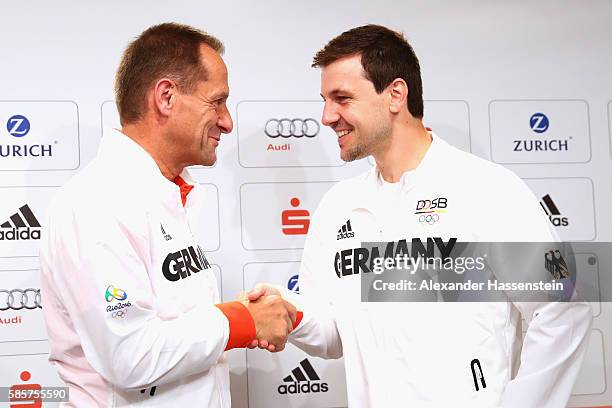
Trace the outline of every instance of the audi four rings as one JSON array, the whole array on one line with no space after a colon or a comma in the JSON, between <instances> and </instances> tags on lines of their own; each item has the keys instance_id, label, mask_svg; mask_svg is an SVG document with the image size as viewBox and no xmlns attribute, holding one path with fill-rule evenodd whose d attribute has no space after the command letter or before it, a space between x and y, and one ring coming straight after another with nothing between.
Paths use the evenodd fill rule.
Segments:
<instances>
[{"instance_id":1,"label":"audi four rings","mask_svg":"<svg viewBox=\"0 0 612 408\"><path fill-rule=\"evenodd\" d=\"M282 137L284 138L295 137L299 138L304 136L309 137L315 137L320 132L320 124L315 118L299 119L292 119L284 118L282 119L269 119L265 125L264 131L267 136L271 138Z\"/></svg>"},{"instance_id":2,"label":"audi four rings","mask_svg":"<svg viewBox=\"0 0 612 408\"><path fill-rule=\"evenodd\" d=\"M30 310L38 308L42 308L41 303L41 296L40 289L29 288L24 290L18 289L8 290L0 289L0 311L26 309Z\"/></svg>"}]
</instances>

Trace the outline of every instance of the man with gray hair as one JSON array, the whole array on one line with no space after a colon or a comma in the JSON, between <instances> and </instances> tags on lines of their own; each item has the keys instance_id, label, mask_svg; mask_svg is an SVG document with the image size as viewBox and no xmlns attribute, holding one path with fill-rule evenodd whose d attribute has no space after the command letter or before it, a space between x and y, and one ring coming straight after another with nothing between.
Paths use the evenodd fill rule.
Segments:
<instances>
[{"instance_id":1,"label":"man with gray hair","mask_svg":"<svg viewBox=\"0 0 612 408\"><path fill-rule=\"evenodd\" d=\"M189 26L167 23L150 27L131 43L124 54L116 77L116 101L123 128L105 132L97 156L89 166L63 186L51 205L40 256L45 317L51 350L50 359L70 389L70 406L230 407L229 372L224 356L225 350L247 346L255 338L268 341L277 350L282 350L295 318L295 309L280 297L270 297L258 302L220 302L215 275L200 245L197 228L204 198L199 186L190 176L186 166L214 164L221 135L230 133L233 125L226 103L229 93L226 67L221 56L224 45L214 37Z\"/></svg>"}]
</instances>

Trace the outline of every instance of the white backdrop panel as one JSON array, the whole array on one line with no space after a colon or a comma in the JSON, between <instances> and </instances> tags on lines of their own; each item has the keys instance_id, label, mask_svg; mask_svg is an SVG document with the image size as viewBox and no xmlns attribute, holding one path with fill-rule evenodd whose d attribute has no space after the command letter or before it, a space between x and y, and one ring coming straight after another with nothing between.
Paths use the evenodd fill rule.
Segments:
<instances>
[{"instance_id":1,"label":"white backdrop panel","mask_svg":"<svg viewBox=\"0 0 612 408\"><path fill-rule=\"evenodd\" d=\"M424 122L441 137L460 148L509 167L526 181L541 202L554 203L558 211L551 220L562 239L612 241L612 54L610 50L612 3L606 0L579 2L560 0L499 2L479 1L352 0L295 2L267 1L208 2L200 0L79 2L75 0L27 0L3 5L0 56L5 82L0 103L0 232L7 233L20 218L30 227L24 204L43 226L46 207L57 187L91 161L105 127L119 127L113 92L113 78L121 53L129 41L151 24L169 21L191 24L220 37L225 44L231 94L228 105L235 123L234 131L222 138L215 167L193 167L194 176L211 199L198 230L227 302L261 277L285 285L297 272L306 225L323 193L334 183L369 169L368 159L344 165L339 159L334 134L322 125L316 137L269 138L263 130L269 119L314 119L321 125L319 72L310 67L313 54L335 35L359 24L380 23L404 32L420 57L426 102ZM277 394L279 384L307 357L290 346L286 353L274 354L238 350L228 353L232 374L232 398L234 407L341 406L345 404L343 363L307 358L317 374L330 386L327 393ZM32 316L24 312L20 325L0 327L0 355L0 378L0 387L16 384L22 371L31 370L31 383L57 385L58 378L46 360L46 342L26 342L43 332ZM612 404L612 389L605 380L612 375L612 305L593 302L596 318L586 362L570 405L580 407ZM36 284L38 240L0 239L0 288L20 289L22 285ZM611 274L600 266L612 263L611 253L579 256L586 273L579 285L598 285L602 291L612 286ZM523 146L547 145L549 150L514 152L515 139ZM286 229L296 234L283 234L283 211ZM16 315L5 311L0 318Z\"/></svg>"}]
</instances>

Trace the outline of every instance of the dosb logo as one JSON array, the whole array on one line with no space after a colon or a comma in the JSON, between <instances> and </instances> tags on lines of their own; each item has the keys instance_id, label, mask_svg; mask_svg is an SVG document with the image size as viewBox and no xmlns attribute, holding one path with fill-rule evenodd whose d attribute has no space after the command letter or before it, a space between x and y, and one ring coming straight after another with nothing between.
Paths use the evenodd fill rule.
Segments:
<instances>
[{"instance_id":1,"label":"dosb logo","mask_svg":"<svg viewBox=\"0 0 612 408\"><path fill-rule=\"evenodd\" d=\"M28 205L27 204L19 208L19 211L10 216L8 220L0 225L0 241L33 240L39 240L41 236L41 226L39 222Z\"/></svg>"},{"instance_id":2,"label":"dosb logo","mask_svg":"<svg viewBox=\"0 0 612 408\"><path fill-rule=\"evenodd\" d=\"M14 115L8 119L6 126L9 134L15 137L23 137L29 133L30 129L30 122L25 116L21 115Z\"/></svg>"},{"instance_id":3,"label":"dosb logo","mask_svg":"<svg viewBox=\"0 0 612 408\"><path fill-rule=\"evenodd\" d=\"M536 133L540 134L546 132L549 127L549 119L545 114L541 113L534 113L530 118L530 126L532 130Z\"/></svg>"},{"instance_id":4,"label":"dosb logo","mask_svg":"<svg viewBox=\"0 0 612 408\"><path fill-rule=\"evenodd\" d=\"M283 382L288 383L279 385L277 389L278 393L282 395L291 394L304 394L311 393L328 392L328 384L322 381L307 358L300 362L300 363L296 368L291 371L291 374L284 378Z\"/></svg>"},{"instance_id":5,"label":"dosb logo","mask_svg":"<svg viewBox=\"0 0 612 408\"><path fill-rule=\"evenodd\" d=\"M416 211L426 212L427 211L436 212L432 210L443 209L447 208L447 198L443 197L439 197L441 198L437 198L430 200L418 200L416 208Z\"/></svg>"},{"instance_id":6,"label":"dosb logo","mask_svg":"<svg viewBox=\"0 0 612 408\"><path fill-rule=\"evenodd\" d=\"M442 213L446 212L447 204L448 200L444 197L440 197L429 200L418 200L415 212L414 214L419 215L419 222L425 222L430 225L432 225L439 221L440 217L437 213Z\"/></svg>"}]
</instances>

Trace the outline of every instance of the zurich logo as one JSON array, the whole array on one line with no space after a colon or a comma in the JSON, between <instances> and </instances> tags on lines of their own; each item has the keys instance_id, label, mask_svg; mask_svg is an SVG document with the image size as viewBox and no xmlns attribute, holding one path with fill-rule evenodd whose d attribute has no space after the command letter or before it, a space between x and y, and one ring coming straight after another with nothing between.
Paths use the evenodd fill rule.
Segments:
<instances>
[{"instance_id":1,"label":"zurich logo","mask_svg":"<svg viewBox=\"0 0 612 408\"><path fill-rule=\"evenodd\" d=\"M545 114L541 113L534 113L530 119L530 126L533 131L537 133L542 133L546 132L549 127L549 119Z\"/></svg>"},{"instance_id":2,"label":"zurich logo","mask_svg":"<svg viewBox=\"0 0 612 408\"><path fill-rule=\"evenodd\" d=\"M295 275L291 277L288 282L288 289L296 293L299 293L298 278L300 277L297 275Z\"/></svg>"},{"instance_id":3,"label":"zurich logo","mask_svg":"<svg viewBox=\"0 0 612 408\"><path fill-rule=\"evenodd\" d=\"M24 137L30 130L30 122L25 116L21 115L14 115L8 119L6 126L8 133L15 137Z\"/></svg>"}]
</instances>

